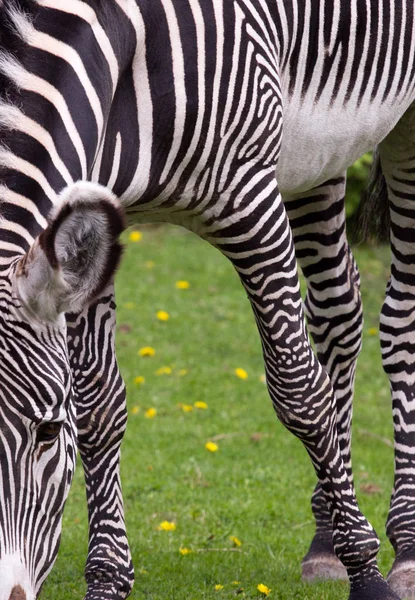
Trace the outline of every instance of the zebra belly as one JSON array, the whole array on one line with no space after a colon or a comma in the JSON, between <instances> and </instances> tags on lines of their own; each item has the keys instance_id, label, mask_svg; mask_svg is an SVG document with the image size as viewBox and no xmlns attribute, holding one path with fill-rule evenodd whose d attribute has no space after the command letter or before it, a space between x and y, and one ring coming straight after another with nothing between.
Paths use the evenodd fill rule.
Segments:
<instances>
[{"instance_id":1,"label":"zebra belly","mask_svg":"<svg viewBox=\"0 0 415 600\"><path fill-rule=\"evenodd\" d=\"M292 99L285 104L282 148L277 168L277 178L280 190L285 198L312 189L341 174L361 156L371 150L385 138L406 111L409 102L396 103L394 107L385 104L377 107L374 102L365 106L339 106L337 102L329 108L323 104L302 103Z\"/></svg>"}]
</instances>

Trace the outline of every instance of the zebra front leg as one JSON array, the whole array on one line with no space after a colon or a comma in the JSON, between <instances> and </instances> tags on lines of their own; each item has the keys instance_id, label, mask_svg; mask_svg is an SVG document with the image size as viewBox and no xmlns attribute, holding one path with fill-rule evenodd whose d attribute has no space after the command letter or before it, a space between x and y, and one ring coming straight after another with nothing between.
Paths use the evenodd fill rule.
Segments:
<instances>
[{"instance_id":1,"label":"zebra front leg","mask_svg":"<svg viewBox=\"0 0 415 600\"><path fill-rule=\"evenodd\" d=\"M360 353L362 342L363 316L358 269L347 241L344 204L346 175L285 202L293 233L297 258L307 282L307 292L305 307L309 329L314 341L319 361L329 375L335 393L337 405L337 432L343 459L350 481L352 481L351 454L351 429L353 392L357 357ZM346 570L335 555L332 540L332 522L321 485L317 484L312 497L312 508L316 523L316 531L309 550L302 563L302 578L307 581L319 579L347 579Z\"/></svg>"},{"instance_id":2,"label":"zebra front leg","mask_svg":"<svg viewBox=\"0 0 415 600\"><path fill-rule=\"evenodd\" d=\"M89 518L89 544L85 575L88 587L85 600L120 600L128 597L132 588L134 577L129 546L126 535L119 467L120 457L120 445L125 431L127 416L125 396L125 387L118 369L114 345L115 323L115 306L112 285L96 303L79 315L68 315L68 340L75 392L78 428L78 445L83 465L85 476Z\"/></svg>"},{"instance_id":3,"label":"zebra front leg","mask_svg":"<svg viewBox=\"0 0 415 600\"><path fill-rule=\"evenodd\" d=\"M358 508L354 490L343 461L338 440L336 402L330 380L313 353L307 336L299 287L294 249L287 217L275 185L268 181L268 187L263 190L261 202L253 201L255 211L249 210L249 202L240 203L238 211L223 221L209 227L206 235L233 263L249 295L261 337L267 375L268 388L276 413L285 426L301 440L310 455L329 508L333 526L333 541L335 552L347 569L351 587L350 600L398 600L378 571L376 560L379 544L376 534Z\"/></svg>"},{"instance_id":4,"label":"zebra front leg","mask_svg":"<svg viewBox=\"0 0 415 600\"><path fill-rule=\"evenodd\" d=\"M387 534L394 548L396 557L388 579L394 590L406 600L415 600L415 337L415 152L414 105L380 147L382 167L387 180L391 223L391 244L392 258L390 279L381 313L380 331L383 366L389 378L391 390L395 441L395 471L394 486L387 523Z\"/></svg>"}]
</instances>

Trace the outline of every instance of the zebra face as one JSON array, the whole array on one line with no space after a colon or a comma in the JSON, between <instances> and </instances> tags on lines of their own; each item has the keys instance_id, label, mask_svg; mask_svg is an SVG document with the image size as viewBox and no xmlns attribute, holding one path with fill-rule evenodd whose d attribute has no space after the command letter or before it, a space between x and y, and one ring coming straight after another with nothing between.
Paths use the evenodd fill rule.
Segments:
<instances>
[{"instance_id":1,"label":"zebra face","mask_svg":"<svg viewBox=\"0 0 415 600\"><path fill-rule=\"evenodd\" d=\"M16 258L0 277L0 600L35 600L56 558L60 537L62 513L74 472L76 449L76 422L72 398L72 382L67 345L65 313L79 311L89 304L112 279L121 252L118 237L123 227L123 221L115 198L105 188L79 182L64 192L59 199L59 205L48 226L25 255Z\"/></svg>"},{"instance_id":2,"label":"zebra face","mask_svg":"<svg viewBox=\"0 0 415 600\"><path fill-rule=\"evenodd\" d=\"M66 345L66 329L63 315L56 323L39 324L16 296L11 281L3 281L0 290L0 600L18 599L34 600L56 557L60 535L62 512L74 471L76 450L75 437L75 423L71 400L71 377Z\"/></svg>"}]
</instances>

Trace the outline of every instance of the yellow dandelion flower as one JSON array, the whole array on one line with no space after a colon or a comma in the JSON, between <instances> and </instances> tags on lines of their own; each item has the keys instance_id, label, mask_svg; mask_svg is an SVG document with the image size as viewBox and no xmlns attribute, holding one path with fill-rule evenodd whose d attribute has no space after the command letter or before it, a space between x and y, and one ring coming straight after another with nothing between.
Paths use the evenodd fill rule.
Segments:
<instances>
[{"instance_id":1,"label":"yellow dandelion flower","mask_svg":"<svg viewBox=\"0 0 415 600\"><path fill-rule=\"evenodd\" d=\"M157 414L157 410L154 408L150 408L146 410L145 415L146 418L150 419L154 418Z\"/></svg>"},{"instance_id":2,"label":"yellow dandelion flower","mask_svg":"<svg viewBox=\"0 0 415 600\"><path fill-rule=\"evenodd\" d=\"M151 269L154 268L155 264L155 262L151 260L147 261L146 261L145 265L147 269Z\"/></svg>"},{"instance_id":3,"label":"yellow dandelion flower","mask_svg":"<svg viewBox=\"0 0 415 600\"><path fill-rule=\"evenodd\" d=\"M224 589L224 586L221 584L216 584L215 586L215 590L218 591L220 591Z\"/></svg>"},{"instance_id":4,"label":"yellow dandelion flower","mask_svg":"<svg viewBox=\"0 0 415 600\"><path fill-rule=\"evenodd\" d=\"M190 284L188 281L182 280L178 280L175 285L177 289L182 290L186 290L190 288Z\"/></svg>"},{"instance_id":5,"label":"yellow dandelion flower","mask_svg":"<svg viewBox=\"0 0 415 600\"><path fill-rule=\"evenodd\" d=\"M232 541L235 546L239 547L243 544L242 543L239 538L238 538L235 536L230 536L230 541Z\"/></svg>"},{"instance_id":6,"label":"yellow dandelion flower","mask_svg":"<svg viewBox=\"0 0 415 600\"><path fill-rule=\"evenodd\" d=\"M145 383L145 378L142 376L138 376L134 378L134 383L137 385L141 385Z\"/></svg>"},{"instance_id":7,"label":"yellow dandelion flower","mask_svg":"<svg viewBox=\"0 0 415 600\"><path fill-rule=\"evenodd\" d=\"M241 582L239 581L233 581L232 584L235 585L240 585Z\"/></svg>"},{"instance_id":8,"label":"yellow dandelion flower","mask_svg":"<svg viewBox=\"0 0 415 600\"><path fill-rule=\"evenodd\" d=\"M129 236L129 240L136 243L141 241L143 236L142 237L142 233L139 231L132 231Z\"/></svg>"},{"instance_id":9,"label":"yellow dandelion flower","mask_svg":"<svg viewBox=\"0 0 415 600\"><path fill-rule=\"evenodd\" d=\"M160 531L175 531L176 529L176 524L175 522L163 521L158 527L157 529Z\"/></svg>"},{"instance_id":10,"label":"yellow dandelion flower","mask_svg":"<svg viewBox=\"0 0 415 600\"><path fill-rule=\"evenodd\" d=\"M207 442L205 445L205 447L208 451L213 453L218 451L219 450L219 446L216 443L212 442Z\"/></svg>"},{"instance_id":11,"label":"yellow dandelion flower","mask_svg":"<svg viewBox=\"0 0 415 600\"><path fill-rule=\"evenodd\" d=\"M134 309L135 307L135 303L131 302L126 302L124 305L125 308L129 310Z\"/></svg>"},{"instance_id":12,"label":"yellow dandelion flower","mask_svg":"<svg viewBox=\"0 0 415 600\"><path fill-rule=\"evenodd\" d=\"M138 414L140 411L140 410L139 406L134 406L131 411L131 414L134 415Z\"/></svg>"},{"instance_id":13,"label":"yellow dandelion flower","mask_svg":"<svg viewBox=\"0 0 415 600\"><path fill-rule=\"evenodd\" d=\"M368 330L368 334L371 336L376 336L378 333L378 329L374 327L369 329Z\"/></svg>"},{"instance_id":14,"label":"yellow dandelion flower","mask_svg":"<svg viewBox=\"0 0 415 600\"><path fill-rule=\"evenodd\" d=\"M271 589L269 588L265 585L261 583L257 585L257 590L262 594L266 596L270 595Z\"/></svg>"},{"instance_id":15,"label":"yellow dandelion flower","mask_svg":"<svg viewBox=\"0 0 415 600\"><path fill-rule=\"evenodd\" d=\"M178 371L178 375L182 377L183 376L187 375L188 371L187 369L181 369Z\"/></svg>"},{"instance_id":16,"label":"yellow dandelion flower","mask_svg":"<svg viewBox=\"0 0 415 600\"><path fill-rule=\"evenodd\" d=\"M206 402L200 401L196 401L194 404L194 405L197 409L206 410L208 408L208 404Z\"/></svg>"},{"instance_id":17,"label":"yellow dandelion flower","mask_svg":"<svg viewBox=\"0 0 415 600\"><path fill-rule=\"evenodd\" d=\"M179 551L182 556L184 556L190 554L192 552L191 549L187 548L180 548Z\"/></svg>"},{"instance_id":18,"label":"yellow dandelion flower","mask_svg":"<svg viewBox=\"0 0 415 600\"><path fill-rule=\"evenodd\" d=\"M248 377L248 373L242 368L239 368L235 369L235 375L241 379L246 380Z\"/></svg>"},{"instance_id":19,"label":"yellow dandelion flower","mask_svg":"<svg viewBox=\"0 0 415 600\"><path fill-rule=\"evenodd\" d=\"M154 348L147 346L148 347L143 347L138 351L138 355L141 357L150 357L154 356L156 352Z\"/></svg>"},{"instance_id":20,"label":"yellow dandelion flower","mask_svg":"<svg viewBox=\"0 0 415 600\"><path fill-rule=\"evenodd\" d=\"M164 367L160 367L155 373L157 375L171 375L172 373L172 368L168 366L162 366Z\"/></svg>"},{"instance_id":21,"label":"yellow dandelion flower","mask_svg":"<svg viewBox=\"0 0 415 600\"><path fill-rule=\"evenodd\" d=\"M169 320L170 316L166 311L161 310L156 313L156 315L157 319L164 322Z\"/></svg>"},{"instance_id":22,"label":"yellow dandelion flower","mask_svg":"<svg viewBox=\"0 0 415 600\"><path fill-rule=\"evenodd\" d=\"M191 405L186 404L182 404L180 407L184 412L188 413L193 411L193 406Z\"/></svg>"}]
</instances>

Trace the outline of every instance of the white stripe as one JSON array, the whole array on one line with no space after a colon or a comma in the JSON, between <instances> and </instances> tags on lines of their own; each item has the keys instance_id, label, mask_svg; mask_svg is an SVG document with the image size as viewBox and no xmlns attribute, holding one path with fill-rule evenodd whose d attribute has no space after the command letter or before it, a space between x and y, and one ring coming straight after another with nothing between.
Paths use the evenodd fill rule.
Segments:
<instances>
[{"instance_id":1,"label":"white stripe","mask_svg":"<svg viewBox=\"0 0 415 600\"><path fill-rule=\"evenodd\" d=\"M45 193L52 203L57 203L57 194L50 185L42 171L29 162L15 155L11 152L5 149L0 147L0 165L10 169L19 171L36 181L42 188Z\"/></svg>"},{"instance_id":2,"label":"white stripe","mask_svg":"<svg viewBox=\"0 0 415 600\"><path fill-rule=\"evenodd\" d=\"M73 182L73 178L58 153L53 139L47 130L43 128L40 124L28 117L16 107L0 101L0 124L12 130L20 131L32 137L46 149L51 159L53 164L68 186Z\"/></svg>"},{"instance_id":3,"label":"white stripe","mask_svg":"<svg viewBox=\"0 0 415 600\"><path fill-rule=\"evenodd\" d=\"M142 49L146 47L146 34L143 16L135 3L130 2L130 7L129 16L135 29L140 45L134 57L133 62L134 84L137 103L137 114L139 133L139 156L137 168L133 178L128 188L121 197L124 205L132 204L137 198L137 191L139 192L147 189L150 181L153 137L153 110L148 70L145 53Z\"/></svg>"},{"instance_id":4,"label":"white stripe","mask_svg":"<svg viewBox=\"0 0 415 600\"><path fill-rule=\"evenodd\" d=\"M4 73L13 80L18 87L35 93L41 96L53 104L60 115L65 127L78 155L81 164L82 174L82 179L86 179L87 175L87 163L85 151L82 140L76 128L66 102L61 93L53 86L46 81L37 76L26 71L16 60L11 57L0 54L0 72Z\"/></svg>"},{"instance_id":5,"label":"white stripe","mask_svg":"<svg viewBox=\"0 0 415 600\"><path fill-rule=\"evenodd\" d=\"M175 105L176 109L173 140L167 161L160 179L160 184L164 183L177 156L183 138L184 130L183 124L185 123L186 115L187 96L185 86L185 73L183 51L178 23L174 7L171 0L165 0L163 4L167 19L172 49L172 61L174 82L175 98Z\"/></svg>"},{"instance_id":6,"label":"white stripe","mask_svg":"<svg viewBox=\"0 0 415 600\"><path fill-rule=\"evenodd\" d=\"M116 142L114 151L113 164L111 174L107 184L107 187L112 190L115 184L118 177L119 172L121 155L122 149L122 139L121 134L119 131L116 136Z\"/></svg>"},{"instance_id":7,"label":"white stripe","mask_svg":"<svg viewBox=\"0 0 415 600\"><path fill-rule=\"evenodd\" d=\"M38 4L44 7L56 9L66 13L76 15L89 23L96 39L107 61L111 75L114 95L119 76L119 68L117 59L109 39L105 31L100 24L94 10L84 2L80 0L71 0L71 3L66 0L38 0Z\"/></svg>"}]
</instances>

